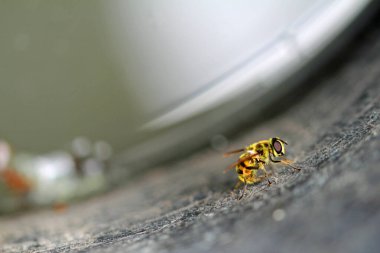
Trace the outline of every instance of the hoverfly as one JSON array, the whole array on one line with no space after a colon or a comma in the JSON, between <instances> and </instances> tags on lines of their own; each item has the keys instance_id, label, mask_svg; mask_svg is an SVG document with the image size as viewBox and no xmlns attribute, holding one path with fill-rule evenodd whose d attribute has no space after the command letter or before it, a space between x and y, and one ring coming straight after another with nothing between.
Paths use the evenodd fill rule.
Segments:
<instances>
[{"instance_id":1,"label":"hoverfly","mask_svg":"<svg viewBox=\"0 0 380 253\"><path fill-rule=\"evenodd\" d=\"M251 144L247 147L231 151L224 154L225 157L229 156L233 154L244 152L239 158L236 162L232 163L229 167L225 169L225 172L235 167L239 180L235 188L238 188L241 183L244 183L243 191L241 195L238 199L240 200L244 195L247 185L257 183L267 179L268 185L272 184L268 177L272 174L267 172L266 167L270 162L275 163L281 163L290 167L297 171L300 171L300 169L292 165L293 161L283 158L277 160L274 158L279 158L285 156L285 145L287 145L287 142L277 137L274 137L267 140L258 141L258 142Z\"/></svg>"}]
</instances>

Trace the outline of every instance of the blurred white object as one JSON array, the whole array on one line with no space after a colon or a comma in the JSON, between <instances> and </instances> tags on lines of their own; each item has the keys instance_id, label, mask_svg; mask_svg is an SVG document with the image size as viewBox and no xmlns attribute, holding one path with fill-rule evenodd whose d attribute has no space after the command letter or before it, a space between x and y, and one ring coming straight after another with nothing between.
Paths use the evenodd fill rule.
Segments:
<instances>
[{"instance_id":1,"label":"blurred white object","mask_svg":"<svg viewBox=\"0 0 380 253\"><path fill-rule=\"evenodd\" d=\"M251 1L247 0L233 1L158 1L147 0L138 2L120 0L106 3L105 11L114 47L114 56L124 71L124 82L129 85L127 89L137 97L138 106L142 109L145 121L141 126L139 134L151 137L128 150L122 158L143 166L149 159L153 161L169 159L175 154L205 142L234 124L240 124L235 116L244 112L240 117L258 117L262 109L287 91L295 88L297 84L284 81L308 71L316 58L322 55L333 55L334 51L325 49L339 43L344 31L352 36L356 29L347 30L365 14L373 0L319 0ZM246 106L255 102L255 106Z\"/></svg>"},{"instance_id":2,"label":"blurred white object","mask_svg":"<svg viewBox=\"0 0 380 253\"><path fill-rule=\"evenodd\" d=\"M287 78L312 58L317 55L347 27L370 2L369 0L287 0L253 1L249 0L231 1L158 1L147 0L138 2L121 0L106 2L109 25L114 34L115 54L124 70L125 83L132 85L127 88L136 95L141 106L148 115L153 115L142 128L152 130L170 126L219 106L247 92L260 85L260 90L252 94L252 101L261 96L263 92Z\"/></svg>"},{"instance_id":3,"label":"blurred white object","mask_svg":"<svg viewBox=\"0 0 380 253\"><path fill-rule=\"evenodd\" d=\"M327 49L343 38L342 34L354 35L356 28L378 5L378 1L362 0L297 0L269 1L247 0L227 1L143 0L139 1L123 0L108 1L94 0L73 4L69 2L9 1L2 3L0 28L2 35L0 42L0 119L0 137L8 140L17 150L37 153L50 152L71 144L76 157L86 156L91 152L98 152L103 159L128 148L127 157L137 159L141 165L148 157L154 159L147 153L160 153L160 158L167 154L172 157L178 152L212 140L213 136L223 135L229 126L238 125L243 116L252 120L262 115L263 105L272 103L277 98L296 87L297 83L286 81L308 73L308 68L316 61L321 64L320 57L334 55ZM77 136L85 136L92 140L104 140L94 148L84 139ZM187 143L182 148L169 153L168 149L182 143Z\"/></svg>"},{"instance_id":4,"label":"blurred white object","mask_svg":"<svg viewBox=\"0 0 380 253\"><path fill-rule=\"evenodd\" d=\"M6 169L9 164L9 163L11 159L12 153L10 145L5 141L4 140L0 140L0 171Z\"/></svg>"}]
</instances>

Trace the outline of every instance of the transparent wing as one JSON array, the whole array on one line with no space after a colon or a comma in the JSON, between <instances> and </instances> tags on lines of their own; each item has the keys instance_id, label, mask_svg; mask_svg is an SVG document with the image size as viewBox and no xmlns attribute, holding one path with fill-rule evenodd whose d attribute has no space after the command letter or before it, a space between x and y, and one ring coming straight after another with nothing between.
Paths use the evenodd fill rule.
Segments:
<instances>
[{"instance_id":1,"label":"transparent wing","mask_svg":"<svg viewBox=\"0 0 380 253\"><path fill-rule=\"evenodd\" d=\"M259 154L255 153L252 154L248 153L247 153L248 155L238 159L237 161L233 163L224 170L224 174L225 173L229 170L233 168L242 162L249 160L253 158L255 158L259 157Z\"/></svg>"},{"instance_id":2,"label":"transparent wing","mask_svg":"<svg viewBox=\"0 0 380 253\"><path fill-rule=\"evenodd\" d=\"M234 154L243 152L244 150L245 152L245 148L240 148L242 149L239 149L231 151L224 153L224 157L227 157Z\"/></svg>"}]
</instances>

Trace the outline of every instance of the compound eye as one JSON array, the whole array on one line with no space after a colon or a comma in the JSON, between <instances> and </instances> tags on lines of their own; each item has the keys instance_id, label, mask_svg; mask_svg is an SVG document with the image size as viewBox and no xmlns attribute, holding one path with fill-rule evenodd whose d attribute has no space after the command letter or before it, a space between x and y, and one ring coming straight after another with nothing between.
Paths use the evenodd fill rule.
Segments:
<instances>
[{"instance_id":1,"label":"compound eye","mask_svg":"<svg viewBox=\"0 0 380 253\"><path fill-rule=\"evenodd\" d=\"M275 150L278 154L281 154L282 152L282 146L280 142L276 140L273 144L273 146Z\"/></svg>"}]
</instances>

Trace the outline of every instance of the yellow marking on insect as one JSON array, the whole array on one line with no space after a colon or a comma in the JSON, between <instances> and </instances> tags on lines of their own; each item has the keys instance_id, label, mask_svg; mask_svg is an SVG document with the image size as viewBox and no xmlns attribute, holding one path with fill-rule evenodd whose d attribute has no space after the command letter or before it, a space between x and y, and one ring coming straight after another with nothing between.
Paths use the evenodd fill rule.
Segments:
<instances>
[{"instance_id":1,"label":"yellow marking on insect","mask_svg":"<svg viewBox=\"0 0 380 253\"><path fill-rule=\"evenodd\" d=\"M238 160L225 169L224 173L225 172L235 167L235 171L237 172L239 180L244 183L243 194L238 198L241 199L244 194L247 184L252 184L260 182L264 180L268 180L268 185L272 184L268 177L273 174L267 172L266 167L269 163L281 163L290 167L295 170L299 171L300 169L294 166L292 161L284 158L277 160L273 158L279 158L285 156L285 145L287 145L287 142L277 137L274 137L267 140L262 140L249 145L247 147L228 152L224 154L225 157L234 154L243 152L245 153L241 154Z\"/></svg>"}]
</instances>

